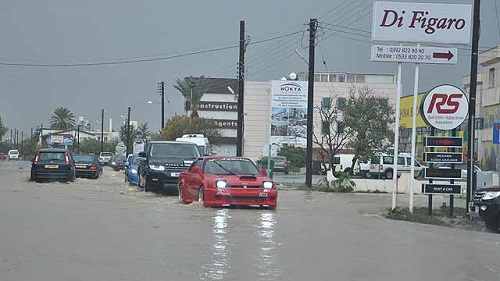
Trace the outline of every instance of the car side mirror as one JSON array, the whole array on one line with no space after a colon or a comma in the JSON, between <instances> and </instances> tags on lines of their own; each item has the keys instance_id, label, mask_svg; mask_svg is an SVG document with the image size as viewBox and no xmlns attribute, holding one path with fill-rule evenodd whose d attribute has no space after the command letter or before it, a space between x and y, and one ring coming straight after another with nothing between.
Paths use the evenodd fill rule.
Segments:
<instances>
[{"instance_id":1,"label":"car side mirror","mask_svg":"<svg viewBox=\"0 0 500 281\"><path fill-rule=\"evenodd\" d=\"M141 157L145 158L146 157L146 153L144 152L139 152L138 156Z\"/></svg>"},{"instance_id":2,"label":"car side mirror","mask_svg":"<svg viewBox=\"0 0 500 281\"><path fill-rule=\"evenodd\" d=\"M266 169L260 169L259 172L260 170L260 175L265 176L267 176L267 172Z\"/></svg>"},{"instance_id":3,"label":"car side mirror","mask_svg":"<svg viewBox=\"0 0 500 281\"><path fill-rule=\"evenodd\" d=\"M197 167L192 167L190 170L191 173L200 173L201 172L201 168Z\"/></svg>"}]
</instances>

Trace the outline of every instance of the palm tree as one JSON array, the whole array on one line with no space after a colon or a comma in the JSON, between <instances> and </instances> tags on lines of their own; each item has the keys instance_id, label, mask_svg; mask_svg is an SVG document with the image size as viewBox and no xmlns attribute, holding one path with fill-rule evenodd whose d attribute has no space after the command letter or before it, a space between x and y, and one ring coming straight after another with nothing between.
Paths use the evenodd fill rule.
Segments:
<instances>
[{"instance_id":1,"label":"palm tree","mask_svg":"<svg viewBox=\"0 0 500 281\"><path fill-rule=\"evenodd\" d=\"M55 109L54 113L51 117L50 120L50 128L53 129L67 129L74 128L75 126L75 117L73 113L71 113L69 109L61 107L59 107Z\"/></svg>"},{"instance_id":2,"label":"palm tree","mask_svg":"<svg viewBox=\"0 0 500 281\"><path fill-rule=\"evenodd\" d=\"M147 122L142 124L137 128L137 134L136 138L143 140L147 139L149 137L150 133L148 128L148 124Z\"/></svg>"},{"instance_id":3,"label":"palm tree","mask_svg":"<svg viewBox=\"0 0 500 281\"><path fill-rule=\"evenodd\" d=\"M191 77L186 77L182 80L178 78L174 87L176 89L182 94L185 99L190 105L191 114L191 118L195 118L199 117L197 111L202 97L205 93L209 87L209 81L203 76L195 78Z\"/></svg>"}]
</instances>

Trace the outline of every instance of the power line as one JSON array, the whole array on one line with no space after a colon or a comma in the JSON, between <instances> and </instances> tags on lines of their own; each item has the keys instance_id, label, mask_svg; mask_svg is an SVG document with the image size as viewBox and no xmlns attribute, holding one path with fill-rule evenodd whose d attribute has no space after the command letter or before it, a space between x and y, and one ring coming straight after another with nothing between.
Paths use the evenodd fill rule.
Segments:
<instances>
[{"instance_id":1,"label":"power line","mask_svg":"<svg viewBox=\"0 0 500 281\"><path fill-rule=\"evenodd\" d=\"M174 55L151 58L139 59L133 59L114 61L93 62L87 63L56 64L44 64L22 63L0 62L0 65L8 66L27 67L72 67L95 66L108 65L129 64L149 62L165 60L195 55L209 53L231 49L238 48L240 45L231 45L229 46L220 47L197 51L188 52ZM275 40L287 37L301 32L303 31L296 31L282 35L264 39L251 43L253 45Z\"/></svg>"}]
</instances>

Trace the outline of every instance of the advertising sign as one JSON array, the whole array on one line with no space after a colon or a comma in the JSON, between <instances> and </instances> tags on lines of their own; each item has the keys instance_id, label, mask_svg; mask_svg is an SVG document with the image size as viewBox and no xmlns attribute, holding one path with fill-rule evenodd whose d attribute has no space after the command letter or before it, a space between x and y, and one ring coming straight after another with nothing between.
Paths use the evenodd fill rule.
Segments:
<instances>
[{"instance_id":1,"label":"advertising sign","mask_svg":"<svg viewBox=\"0 0 500 281\"><path fill-rule=\"evenodd\" d=\"M439 64L457 64L457 48L424 47L414 46L399 46L377 45L372 45L371 61L390 62L416 63Z\"/></svg>"},{"instance_id":2,"label":"advertising sign","mask_svg":"<svg viewBox=\"0 0 500 281\"><path fill-rule=\"evenodd\" d=\"M423 193L426 194L461 194L461 185L457 184L424 184L422 185Z\"/></svg>"},{"instance_id":3,"label":"advertising sign","mask_svg":"<svg viewBox=\"0 0 500 281\"><path fill-rule=\"evenodd\" d=\"M472 21L472 5L466 4L445 4L423 3L397 2L388 2L378 1L374 3L372 27L372 40L385 41L416 42L450 43L457 44L470 44Z\"/></svg>"},{"instance_id":4,"label":"advertising sign","mask_svg":"<svg viewBox=\"0 0 500 281\"><path fill-rule=\"evenodd\" d=\"M494 122L492 128L493 126L493 134L492 143L495 144L500 144L500 123Z\"/></svg>"},{"instance_id":5,"label":"advertising sign","mask_svg":"<svg viewBox=\"0 0 500 281\"><path fill-rule=\"evenodd\" d=\"M306 136L307 122L307 115L308 85L307 81L293 81L273 80L272 86L271 113L270 111L271 126L270 139L271 143L276 143L280 145L285 143L297 146L305 147L307 142Z\"/></svg>"},{"instance_id":6,"label":"advertising sign","mask_svg":"<svg viewBox=\"0 0 500 281\"><path fill-rule=\"evenodd\" d=\"M461 179L462 177L462 173L461 169L443 169L445 168L439 169L435 169L427 168L425 169L424 170L424 178L429 179L439 179L446 180L457 179Z\"/></svg>"},{"instance_id":7,"label":"advertising sign","mask_svg":"<svg viewBox=\"0 0 500 281\"><path fill-rule=\"evenodd\" d=\"M463 154L460 152L456 153L452 152L425 152L424 155L424 161L430 163L463 163Z\"/></svg>"},{"instance_id":8,"label":"advertising sign","mask_svg":"<svg viewBox=\"0 0 500 281\"><path fill-rule=\"evenodd\" d=\"M446 137L430 136L426 136L425 138L425 142L424 146L429 147L443 147L458 148L462 148L463 144L463 138L461 137Z\"/></svg>"},{"instance_id":9,"label":"advertising sign","mask_svg":"<svg viewBox=\"0 0 500 281\"><path fill-rule=\"evenodd\" d=\"M428 125L440 130L451 130L456 128L462 124L467 118L469 107L468 99L461 89L452 85L441 85L434 88L425 95L422 101L420 109L423 119Z\"/></svg>"}]
</instances>

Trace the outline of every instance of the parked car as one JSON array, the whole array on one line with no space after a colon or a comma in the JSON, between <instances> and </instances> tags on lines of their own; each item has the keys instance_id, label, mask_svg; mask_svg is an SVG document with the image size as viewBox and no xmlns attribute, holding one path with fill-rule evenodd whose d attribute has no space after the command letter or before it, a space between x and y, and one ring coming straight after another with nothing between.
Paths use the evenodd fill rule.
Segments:
<instances>
[{"instance_id":1,"label":"parked car","mask_svg":"<svg viewBox=\"0 0 500 281\"><path fill-rule=\"evenodd\" d=\"M137 170L138 170L139 158L138 154L130 154L127 159L126 163L125 164L125 182L131 184L136 185L138 181Z\"/></svg>"},{"instance_id":2,"label":"parked car","mask_svg":"<svg viewBox=\"0 0 500 281\"><path fill-rule=\"evenodd\" d=\"M273 169L274 172L283 172L286 174L290 173L289 172L289 164L285 156L274 156L269 160L273 161L274 164Z\"/></svg>"},{"instance_id":3,"label":"parked car","mask_svg":"<svg viewBox=\"0 0 500 281\"><path fill-rule=\"evenodd\" d=\"M109 152L101 152L98 159L101 165L106 165L108 164L110 160L113 155L113 153Z\"/></svg>"},{"instance_id":4,"label":"parked car","mask_svg":"<svg viewBox=\"0 0 500 281\"><path fill-rule=\"evenodd\" d=\"M45 148L38 150L32 163L31 170L30 181L53 180L69 181L71 182L75 180L76 175L74 161L70 152L64 149L56 148Z\"/></svg>"},{"instance_id":5,"label":"parked car","mask_svg":"<svg viewBox=\"0 0 500 281\"><path fill-rule=\"evenodd\" d=\"M17 150L9 150L8 152L8 156L9 160L19 160L19 151Z\"/></svg>"},{"instance_id":6,"label":"parked car","mask_svg":"<svg viewBox=\"0 0 500 281\"><path fill-rule=\"evenodd\" d=\"M111 166L115 171L124 170L125 168L126 157L124 156L119 155L115 155L113 156L112 156L109 162L109 166Z\"/></svg>"},{"instance_id":7,"label":"parked car","mask_svg":"<svg viewBox=\"0 0 500 281\"><path fill-rule=\"evenodd\" d=\"M0 160L7 160L8 158L8 154L1 152L0 153Z\"/></svg>"},{"instance_id":8,"label":"parked car","mask_svg":"<svg viewBox=\"0 0 500 281\"><path fill-rule=\"evenodd\" d=\"M500 223L500 186L491 186L493 187L479 188L475 191L473 199L473 205L471 208L472 213L478 214L485 223L487 228L495 231L499 229Z\"/></svg>"},{"instance_id":9,"label":"parked car","mask_svg":"<svg viewBox=\"0 0 500 281\"><path fill-rule=\"evenodd\" d=\"M179 177L178 191L180 201L186 203L197 201L202 202L204 206L223 207L237 205L266 207L274 209L277 205L278 192L274 183L266 174L265 169L259 170L257 167L250 159L241 157L206 156L196 160L187 171L182 172Z\"/></svg>"},{"instance_id":10,"label":"parked car","mask_svg":"<svg viewBox=\"0 0 500 281\"><path fill-rule=\"evenodd\" d=\"M90 155L73 155L73 157L75 164L76 177L86 177L96 179L102 174L102 167L99 162L96 156Z\"/></svg>"},{"instance_id":11,"label":"parked car","mask_svg":"<svg viewBox=\"0 0 500 281\"><path fill-rule=\"evenodd\" d=\"M181 172L186 170L191 164L195 160L201 156L196 144L190 142L170 141L149 141L146 145L144 151L139 153L140 160L138 170L138 186L148 191L155 190L164 192L164 191L177 194L177 185L179 176Z\"/></svg>"}]
</instances>

